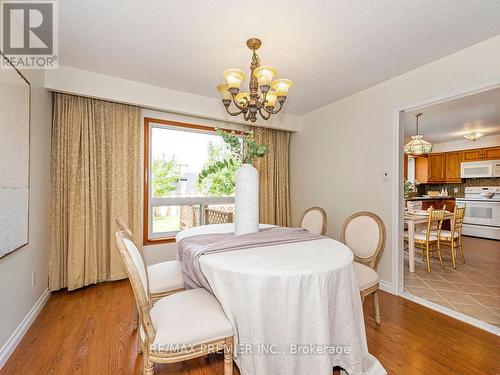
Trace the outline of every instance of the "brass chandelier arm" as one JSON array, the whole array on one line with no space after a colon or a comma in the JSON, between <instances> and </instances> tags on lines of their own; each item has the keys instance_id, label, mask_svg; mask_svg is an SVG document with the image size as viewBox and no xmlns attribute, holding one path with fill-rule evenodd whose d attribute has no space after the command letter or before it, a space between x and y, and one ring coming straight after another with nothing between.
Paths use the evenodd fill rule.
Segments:
<instances>
[{"instance_id":1,"label":"brass chandelier arm","mask_svg":"<svg viewBox=\"0 0 500 375\"><path fill-rule=\"evenodd\" d=\"M229 105L225 105L226 112L232 116L237 116L244 112L246 108L242 108L242 109L236 112L231 112L229 108Z\"/></svg>"},{"instance_id":2,"label":"brass chandelier arm","mask_svg":"<svg viewBox=\"0 0 500 375\"><path fill-rule=\"evenodd\" d=\"M269 111L265 110L265 109L266 108L262 108L258 110L259 112L259 113L264 120L268 120L271 116L271 113ZM262 109L264 109L267 113L267 117L262 111Z\"/></svg>"},{"instance_id":3,"label":"brass chandelier arm","mask_svg":"<svg viewBox=\"0 0 500 375\"><path fill-rule=\"evenodd\" d=\"M279 113L283 107L283 102L279 102L279 106L278 109L269 110L265 107L261 108L270 115Z\"/></svg>"}]
</instances>

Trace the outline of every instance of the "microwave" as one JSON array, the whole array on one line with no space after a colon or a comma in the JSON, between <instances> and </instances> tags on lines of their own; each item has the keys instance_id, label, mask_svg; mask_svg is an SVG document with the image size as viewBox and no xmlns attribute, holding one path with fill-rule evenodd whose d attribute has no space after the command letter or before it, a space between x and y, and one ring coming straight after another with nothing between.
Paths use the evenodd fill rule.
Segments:
<instances>
[{"instance_id":1,"label":"microwave","mask_svg":"<svg viewBox=\"0 0 500 375\"><path fill-rule=\"evenodd\" d=\"M492 160L490 161L464 162L461 163L461 178L485 178L500 177L500 160Z\"/></svg>"}]
</instances>

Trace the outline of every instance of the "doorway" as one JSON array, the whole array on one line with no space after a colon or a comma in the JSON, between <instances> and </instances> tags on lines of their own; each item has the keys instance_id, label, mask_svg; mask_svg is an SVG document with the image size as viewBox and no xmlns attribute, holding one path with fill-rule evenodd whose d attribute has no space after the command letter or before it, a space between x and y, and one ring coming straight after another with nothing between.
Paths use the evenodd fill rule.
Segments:
<instances>
[{"instance_id":1,"label":"doorway","mask_svg":"<svg viewBox=\"0 0 500 375\"><path fill-rule=\"evenodd\" d=\"M461 175L461 163L468 158L472 151L482 154L488 149L489 154L500 157L500 87L496 85L471 92L401 110L399 116L398 152L400 165L398 204L398 238L400 246L395 262L401 295L446 314L500 335L500 241L493 236L484 235L474 227L462 230L460 237L465 263L461 260L459 250L455 248L455 268L450 246L440 245L443 264L442 269L437 252L429 258L430 273L428 269L426 253L419 249L423 242L437 233L428 233L427 211L444 209L450 219L456 213L455 207L466 207L468 218L475 214L472 205L464 199L473 189L498 187L498 195L486 203L490 205L497 197L500 203L500 178L491 177L463 179ZM416 131L416 117L421 112L419 134L433 146L431 152L419 155L403 153L403 146ZM410 259L408 232L404 241L408 220L404 213L410 201L411 211L423 216L415 225L414 239L417 244L414 259ZM451 219L443 221L442 231L455 232ZM470 134L480 135L478 139L468 139L463 137ZM495 160L494 156L480 160Z\"/></svg>"}]
</instances>

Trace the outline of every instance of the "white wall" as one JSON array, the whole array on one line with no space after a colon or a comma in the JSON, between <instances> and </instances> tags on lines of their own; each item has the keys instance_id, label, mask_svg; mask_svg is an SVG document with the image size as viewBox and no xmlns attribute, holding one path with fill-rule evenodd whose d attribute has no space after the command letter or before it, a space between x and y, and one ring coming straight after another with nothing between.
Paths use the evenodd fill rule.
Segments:
<instances>
[{"instance_id":1,"label":"white wall","mask_svg":"<svg viewBox=\"0 0 500 375\"><path fill-rule=\"evenodd\" d=\"M453 141L446 142L433 144L433 148L432 152L444 152L460 150L480 148L487 147L500 146L500 135L493 135L491 136L485 136L481 138L474 142L466 139L462 139Z\"/></svg>"},{"instance_id":2,"label":"white wall","mask_svg":"<svg viewBox=\"0 0 500 375\"><path fill-rule=\"evenodd\" d=\"M391 253L396 247L393 241L393 215L397 188L393 181L383 182L383 171L392 171L392 179L397 178L397 164L398 156L396 130L399 125L398 110L413 107L452 95L500 82L500 35L481 43L345 98L303 116L301 131L292 135L291 150L291 193L293 222L297 223L300 214L306 207L317 205L324 207L328 214L328 235L338 239L341 223L352 212L363 210L373 211L381 216L387 226L388 238L386 248L380 263L379 272L385 282L392 283L394 271L391 267Z\"/></svg>"},{"instance_id":3,"label":"white wall","mask_svg":"<svg viewBox=\"0 0 500 375\"><path fill-rule=\"evenodd\" d=\"M4 346L26 316L48 287L48 250L49 246L48 229L48 222L50 198L50 155L51 135L52 95L44 88L43 71L23 71L24 76L30 81L32 89L32 104L30 144L30 195L29 244L22 248L0 259L0 299L2 306L0 310L0 368L5 355L11 349ZM32 288L32 273L34 269L38 269L38 283Z\"/></svg>"},{"instance_id":4,"label":"white wall","mask_svg":"<svg viewBox=\"0 0 500 375\"><path fill-rule=\"evenodd\" d=\"M135 105L145 108L190 116L236 123L245 124L241 117L232 117L228 115L219 99L197 95L110 76L59 65L59 69L46 71L45 82L45 88L54 91ZM300 130L300 120L298 116L286 114L286 105L279 116L274 116L268 121L257 121L255 125L293 131Z\"/></svg>"}]
</instances>

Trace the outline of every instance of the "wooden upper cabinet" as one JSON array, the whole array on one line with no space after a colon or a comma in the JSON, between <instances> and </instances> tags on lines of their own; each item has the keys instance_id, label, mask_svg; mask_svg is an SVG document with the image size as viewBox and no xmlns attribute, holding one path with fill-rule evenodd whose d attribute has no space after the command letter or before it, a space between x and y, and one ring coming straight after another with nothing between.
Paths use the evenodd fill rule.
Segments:
<instances>
[{"instance_id":1,"label":"wooden upper cabinet","mask_svg":"<svg viewBox=\"0 0 500 375\"><path fill-rule=\"evenodd\" d=\"M496 147L492 147L483 149L483 159L486 160L495 160L500 159L500 146Z\"/></svg>"},{"instance_id":2,"label":"wooden upper cabinet","mask_svg":"<svg viewBox=\"0 0 500 375\"><path fill-rule=\"evenodd\" d=\"M445 182L445 174L446 170L445 161L446 153L432 153L428 155L428 182L431 183L441 182Z\"/></svg>"},{"instance_id":3,"label":"wooden upper cabinet","mask_svg":"<svg viewBox=\"0 0 500 375\"><path fill-rule=\"evenodd\" d=\"M495 147L484 148L478 149L466 150L462 151L462 161L466 162L471 161L491 160L495 160L500 159L500 145Z\"/></svg>"},{"instance_id":4,"label":"wooden upper cabinet","mask_svg":"<svg viewBox=\"0 0 500 375\"><path fill-rule=\"evenodd\" d=\"M473 161L480 161L482 156L482 149L472 149L470 150L466 150L462 151L462 161L466 162Z\"/></svg>"},{"instance_id":5,"label":"wooden upper cabinet","mask_svg":"<svg viewBox=\"0 0 500 375\"><path fill-rule=\"evenodd\" d=\"M415 158L415 179L420 183L427 183L428 181L428 158L426 157L420 156Z\"/></svg>"},{"instance_id":6,"label":"wooden upper cabinet","mask_svg":"<svg viewBox=\"0 0 500 375\"><path fill-rule=\"evenodd\" d=\"M461 175L462 152L458 151L459 152L447 152L445 155L445 181L451 183L458 183L462 182L460 175Z\"/></svg>"}]
</instances>

